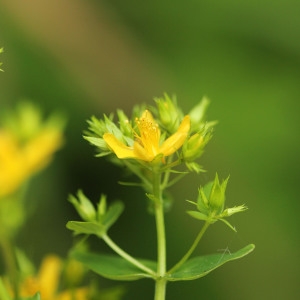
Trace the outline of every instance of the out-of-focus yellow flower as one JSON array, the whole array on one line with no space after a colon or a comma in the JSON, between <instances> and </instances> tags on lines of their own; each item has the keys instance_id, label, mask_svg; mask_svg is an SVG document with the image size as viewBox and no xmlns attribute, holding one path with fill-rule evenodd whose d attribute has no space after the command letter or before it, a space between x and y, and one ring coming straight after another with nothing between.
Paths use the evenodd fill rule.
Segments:
<instances>
[{"instance_id":1,"label":"out-of-focus yellow flower","mask_svg":"<svg viewBox=\"0 0 300 300\"><path fill-rule=\"evenodd\" d=\"M112 133L104 133L103 138L108 145L117 156L118 158L123 159L131 158L151 162L157 155L162 154L165 156L169 156L178 150L183 144L186 139L190 129L190 119L188 115L184 117L176 132L168 138L160 145L161 132L159 127L153 118L152 114L147 110L142 114L141 118L137 118L136 121L139 131L139 135L136 133L136 140L132 147L126 145L115 137Z\"/></svg>"},{"instance_id":2,"label":"out-of-focus yellow flower","mask_svg":"<svg viewBox=\"0 0 300 300\"><path fill-rule=\"evenodd\" d=\"M39 120L40 116L40 112L33 107L26 106L22 106L21 112L15 117L7 118L9 126L3 126L0 130L0 198L7 196L14 192L28 179L34 174L46 166L51 160L53 153L61 147L63 140L61 125L58 120L59 124L43 122Z\"/></svg>"},{"instance_id":3,"label":"out-of-focus yellow flower","mask_svg":"<svg viewBox=\"0 0 300 300\"><path fill-rule=\"evenodd\" d=\"M20 297L30 297L34 295L39 292L42 300L87 300L89 291L88 287L76 288L71 290L67 290L60 292L58 292L59 285L61 276L62 266L62 260L55 255L49 255L44 258L41 264L38 274L36 276L32 276L26 277L24 281L20 284L19 291Z\"/></svg>"},{"instance_id":4,"label":"out-of-focus yellow flower","mask_svg":"<svg viewBox=\"0 0 300 300\"><path fill-rule=\"evenodd\" d=\"M45 129L39 133L39 134L23 144L18 141L11 133L0 129L0 198L14 192L24 182L32 175L46 166L50 162L52 155L62 144L62 136L61 132L55 129Z\"/></svg>"}]
</instances>

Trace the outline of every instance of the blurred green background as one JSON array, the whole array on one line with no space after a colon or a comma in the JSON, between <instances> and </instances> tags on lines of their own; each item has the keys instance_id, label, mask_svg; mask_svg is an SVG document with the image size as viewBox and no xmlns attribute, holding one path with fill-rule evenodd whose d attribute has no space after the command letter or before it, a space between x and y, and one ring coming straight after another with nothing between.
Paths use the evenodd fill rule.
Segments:
<instances>
[{"instance_id":1,"label":"blurred green background","mask_svg":"<svg viewBox=\"0 0 300 300\"><path fill-rule=\"evenodd\" d=\"M168 299L296 299L300 296L299 279L299 195L299 147L300 53L300 3L294 0L230 1L140 1L134 0L88 1L60 0L44 1L20 1L0 0L0 46L6 49L1 56L5 73L0 74L0 109L11 107L19 100L25 97L37 103L47 113L58 109L69 115L65 146L55 157L53 164L33 180L28 198L32 215L17 241L38 264L44 253L53 252L65 256L73 238L64 226L68 219L78 219L67 199L68 194L82 188L96 202L101 193L107 193L110 199L123 198L127 208L119 223L112 228L111 235L132 254L155 258L155 236L153 218L146 214L143 193L138 190L119 187L116 181L122 178L122 171L93 156L96 151L82 139L82 131L87 128L86 120L92 115L101 116L120 107L128 113L134 104L142 102L153 103L152 99L166 92L177 95L178 102L186 112L205 95L212 99L208 114L210 120L216 119L220 121L202 159L202 165L209 171L198 176L189 175L173 191L176 196L173 210L167 214L168 244L169 264L174 263L189 246L199 227L198 222L188 217L184 211L190 208L184 199L196 199L198 186L212 179L216 171L224 178L231 174L226 201L231 206L246 203L250 210L231 219L239 233L233 233L221 223L212 226L198 249L198 254L229 250L234 251L250 243L256 243L255 252L241 260L230 263L197 281L168 284ZM124 299L153 299L153 283L144 280L127 284L128 292ZM106 251L105 246L100 242L98 247ZM99 278L103 286L110 283Z\"/></svg>"}]
</instances>

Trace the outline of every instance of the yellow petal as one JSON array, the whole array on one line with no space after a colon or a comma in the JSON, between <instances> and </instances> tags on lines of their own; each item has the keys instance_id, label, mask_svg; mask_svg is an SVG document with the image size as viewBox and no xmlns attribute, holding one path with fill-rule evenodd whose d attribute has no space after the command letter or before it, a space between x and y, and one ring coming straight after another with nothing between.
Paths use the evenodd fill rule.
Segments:
<instances>
[{"instance_id":1,"label":"yellow petal","mask_svg":"<svg viewBox=\"0 0 300 300\"><path fill-rule=\"evenodd\" d=\"M116 138L113 134L109 133L105 133L103 136L103 138L104 140L116 155L117 157L121 159L126 158L137 158L133 150L133 148L127 146Z\"/></svg>"},{"instance_id":2,"label":"yellow petal","mask_svg":"<svg viewBox=\"0 0 300 300\"><path fill-rule=\"evenodd\" d=\"M62 264L61 260L56 256L54 255L48 255L42 262L42 264L39 271L38 278L42 299L46 299L45 300L53 298L56 290L57 290L59 283L59 278L61 270Z\"/></svg>"},{"instance_id":3,"label":"yellow petal","mask_svg":"<svg viewBox=\"0 0 300 300\"><path fill-rule=\"evenodd\" d=\"M139 142L135 142L134 145L134 153L138 159L145 161L149 161L149 162L153 160L154 159L154 155L151 155L145 148L141 146Z\"/></svg>"},{"instance_id":4,"label":"yellow petal","mask_svg":"<svg viewBox=\"0 0 300 300\"><path fill-rule=\"evenodd\" d=\"M81 287L83 288L78 288L74 290L70 290L64 291L58 295L55 299L60 300L86 300L90 298L89 295L89 289L86 287Z\"/></svg>"},{"instance_id":5,"label":"yellow petal","mask_svg":"<svg viewBox=\"0 0 300 300\"><path fill-rule=\"evenodd\" d=\"M176 151L182 146L186 139L190 129L190 116L186 115L180 125L176 133L175 133L165 140L160 148L160 152L164 154L164 156L168 156L172 154Z\"/></svg>"}]
</instances>

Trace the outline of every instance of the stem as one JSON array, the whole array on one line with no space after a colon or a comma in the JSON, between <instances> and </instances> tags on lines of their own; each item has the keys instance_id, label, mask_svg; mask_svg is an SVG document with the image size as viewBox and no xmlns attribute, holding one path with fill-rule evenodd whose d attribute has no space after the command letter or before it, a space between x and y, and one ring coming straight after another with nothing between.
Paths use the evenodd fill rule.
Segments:
<instances>
[{"instance_id":1,"label":"stem","mask_svg":"<svg viewBox=\"0 0 300 300\"><path fill-rule=\"evenodd\" d=\"M164 215L164 211L162 198L161 179L161 172L153 170L153 194L155 199L155 213L157 236L157 275L158 277L156 281L155 292L155 300L164 300L166 291L166 282L165 278L166 272L166 241L165 232Z\"/></svg>"},{"instance_id":2,"label":"stem","mask_svg":"<svg viewBox=\"0 0 300 300\"><path fill-rule=\"evenodd\" d=\"M155 272L151 269L147 267L143 264L130 255L122 249L106 234L102 236L102 238L106 243L109 247L126 260L137 267L138 268L144 271L150 275L155 278L157 276Z\"/></svg>"},{"instance_id":3,"label":"stem","mask_svg":"<svg viewBox=\"0 0 300 300\"><path fill-rule=\"evenodd\" d=\"M12 286L15 298L16 299L18 299L19 294L18 285L18 275L17 264L15 254L15 252L8 238L1 232L0 235L1 235L0 242L0 246L2 250L4 261L6 265L6 269L9 277L11 281Z\"/></svg>"},{"instance_id":4,"label":"stem","mask_svg":"<svg viewBox=\"0 0 300 300\"><path fill-rule=\"evenodd\" d=\"M189 258L197 246L210 224L210 220L206 221L201 230L198 234L195 240L190 248L187 252L176 265L175 265L167 272L170 274L172 273L185 263Z\"/></svg>"}]
</instances>

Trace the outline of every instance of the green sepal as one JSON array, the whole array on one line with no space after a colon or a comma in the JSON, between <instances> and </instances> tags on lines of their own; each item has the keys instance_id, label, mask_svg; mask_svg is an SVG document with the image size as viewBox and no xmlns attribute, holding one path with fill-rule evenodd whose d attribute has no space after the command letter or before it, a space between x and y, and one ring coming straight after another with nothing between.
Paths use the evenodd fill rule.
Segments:
<instances>
[{"instance_id":1,"label":"green sepal","mask_svg":"<svg viewBox=\"0 0 300 300\"><path fill-rule=\"evenodd\" d=\"M202 166L197 163L192 161L193 162L190 162L186 161L185 163L187 168L192 172L194 172L198 174L202 172L206 172L205 171Z\"/></svg>"},{"instance_id":2,"label":"green sepal","mask_svg":"<svg viewBox=\"0 0 300 300\"><path fill-rule=\"evenodd\" d=\"M194 107L191 110L188 114L190 116L191 122L191 130L193 131L197 131L204 121L205 115L210 102L209 98L203 97L199 103Z\"/></svg>"},{"instance_id":3,"label":"green sepal","mask_svg":"<svg viewBox=\"0 0 300 300\"><path fill-rule=\"evenodd\" d=\"M103 150L107 149L107 145L105 141L102 138L90 136L84 136L84 140L85 139L91 144L100 148L101 149L105 149ZM111 151L107 151L107 153L111 153Z\"/></svg>"},{"instance_id":4,"label":"green sepal","mask_svg":"<svg viewBox=\"0 0 300 300\"><path fill-rule=\"evenodd\" d=\"M126 260L120 257L115 255L98 254L87 252L83 252L75 251L71 252L70 256L80 262L88 268L94 272L104 277L112 280L131 281L137 280L145 278L153 278L152 276L136 267ZM143 264L151 269L155 272L156 268L156 262L148 260L138 260Z\"/></svg>"},{"instance_id":5,"label":"green sepal","mask_svg":"<svg viewBox=\"0 0 300 300\"><path fill-rule=\"evenodd\" d=\"M219 218L218 220L222 221L224 223L230 228L234 231L237 232L237 231L234 226L231 225L228 221L223 218Z\"/></svg>"},{"instance_id":6,"label":"green sepal","mask_svg":"<svg viewBox=\"0 0 300 300\"><path fill-rule=\"evenodd\" d=\"M235 260L243 257L250 253L254 250L255 246L256 245L250 244L234 253L227 252L195 257L190 259L185 263L178 269L173 273L168 275L167 278L168 281L179 281L194 280L202 277L219 267L227 262Z\"/></svg>"}]
</instances>

